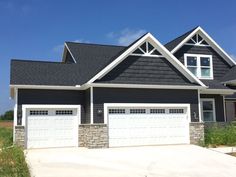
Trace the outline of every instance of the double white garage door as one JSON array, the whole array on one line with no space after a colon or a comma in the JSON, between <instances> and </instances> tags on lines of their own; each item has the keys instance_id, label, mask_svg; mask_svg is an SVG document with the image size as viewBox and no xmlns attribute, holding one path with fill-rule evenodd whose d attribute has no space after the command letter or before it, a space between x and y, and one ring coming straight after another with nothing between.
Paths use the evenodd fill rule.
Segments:
<instances>
[{"instance_id":1,"label":"double white garage door","mask_svg":"<svg viewBox=\"0 0 236 177\"><path fill-rule=\"evenodd\" d=\"M166 106L158 107L110 107L108 110L109 139L109 146L112 147L126 146L145 145L173 144L189 144L189 106L183 106L173 105L170 107Z\"/></svg>"},{"instance_id":2,"label":"double white garage door","mask_svg":"<svg viewBox=\"0 0 236 177\"><path fill-rule=\"evenodd\" d=\"M33 148L54 147L65 147L78 146L78 121L79 123L78 117L79 109L73 108L32 108L30 109L26 109L27 119L26 118L27 124L27 148Z\"/></svg>"}]
</instances>

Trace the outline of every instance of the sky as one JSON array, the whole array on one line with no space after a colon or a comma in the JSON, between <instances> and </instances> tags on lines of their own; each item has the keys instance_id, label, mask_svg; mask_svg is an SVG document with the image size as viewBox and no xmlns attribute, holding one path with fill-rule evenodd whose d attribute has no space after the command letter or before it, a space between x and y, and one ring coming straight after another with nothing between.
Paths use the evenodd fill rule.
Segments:
<instances>
[{"instance_id":1,"label":"sky","mask_svg":"<svg viewBox=\"0 0 236 177\"><path fill-rule=\"evenodd\" d=\"M10 79L10 59L24 59L54 61L60 61L62 57L63 45L65 41L108 44L127 45L146 32L150 32L163 44L197 26L201 26L225 51L235 59L236 55L236 1L232 0L199 0L195 1L187 0L144 0L96 0L88 0L84 1L80 0L0 0L0 115L7 110L13 109L14 101L10 99L9 87Z\"/></svg>"}]
</instances>

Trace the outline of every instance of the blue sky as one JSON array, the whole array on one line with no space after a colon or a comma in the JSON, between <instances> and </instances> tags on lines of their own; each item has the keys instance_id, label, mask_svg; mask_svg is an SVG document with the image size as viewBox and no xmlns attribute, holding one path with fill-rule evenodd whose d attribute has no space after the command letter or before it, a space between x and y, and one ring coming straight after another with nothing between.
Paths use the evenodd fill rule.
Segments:
<instances>
[{"instance_id":1,"label":"blue sky","mask_svg":"<svg viewBox=\"0 0 236 177\"><path fill-rule=\"evenodd\" d=\"M224 0L200 0L196 1L184 0L179 1L171 0L160 1L158 0L132 1L125 0L107 1L103 0L95 1L88 0L84 1L74 0L0 0L0 98L0 113L13 108L13 101L9 99L9 84L10 62L11 58L22 59L60 61L62 53L63 45L64 41L74 41L94 43L114 44L123 45L127 44L145 32L150 32L163 44L192 28L199 25L209 33L225 51L235 58L236 54L236 1L232 0L222 1Z\"/></svg>"}]
</instances>

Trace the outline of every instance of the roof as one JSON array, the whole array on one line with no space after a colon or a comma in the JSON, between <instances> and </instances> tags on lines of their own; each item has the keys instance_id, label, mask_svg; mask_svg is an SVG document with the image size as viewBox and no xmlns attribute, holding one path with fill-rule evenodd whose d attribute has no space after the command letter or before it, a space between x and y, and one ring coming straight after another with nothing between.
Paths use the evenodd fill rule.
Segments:
<instances>
[{"instance_id":1,"label":"roof","mask_svg":"<svg viewBox=\"0 0 236 177\"><path fill-rule=\"evenodd\" d=\"M225 74L226 75L221 78L221 82L225 82L229 81L236 80L236 66L233 67Z\"/></svg>"},{"instance_id":2,"label":"roof","mask_svg":"<svg viewBox=\"0 0 236 177\"><path fill-rule=\"evenodd\" d=\"M223 85L220 81L214 80L201 80L205 85L209 87L209 89L231 89Z\"/></svg>"},{"instance_id":3,"label":"roof","mask_svg":"<svg viewBox=\"0 0 236 177\"><path fill-rule=\"evenodd\" d=\"M170 41L164 45L169 51L171 51L180 43L190 34L196 29L198 28L198 26L194 28L178 37Z\"/></svg>"},{"instance_id":4,"label":"roof","mask_svg":"<svg viewBox=\"0 0 236 177\"><path fill-rule=\"evenodd\" d=\"M63 86L67 86L76 85L78 81L77 79L80 74L78 70L77 69L76 65L72 64L67 64L55 62L32 61L23 60L12 60L11 63L10 84L19 85L47 85L56 86L54 85Z\"/></svg>"}]
</instances>

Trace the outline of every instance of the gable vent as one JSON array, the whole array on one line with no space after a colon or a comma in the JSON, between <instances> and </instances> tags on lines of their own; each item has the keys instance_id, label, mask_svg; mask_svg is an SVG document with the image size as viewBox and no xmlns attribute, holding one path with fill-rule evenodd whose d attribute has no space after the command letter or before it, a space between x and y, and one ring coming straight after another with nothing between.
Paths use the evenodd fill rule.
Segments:
<instances>
[{"instance_id":1,"label":"gable vent","mask_svg":"<svg viewBox=\"0 0 236 177\"><path fill-rule=\"evenodd\" d=\"M197 34L193 36L190 40L186 42L186 45L192 45L205 46L209 46L209 44L198 34Z\"/></svg>"},{"instance_id":2,"label":"gable vent","mask_svg":"<svg viewBox=\"0 0 236 177\"><path fill-rule=\"evenodd\" d=\"M162 56L160 52L158 52L158 51L153 45L148 42L145 42L139 46L131 55L142 56L155 56L160 57Z\"/></svg>"}]
</instances>

